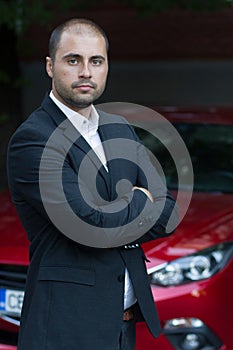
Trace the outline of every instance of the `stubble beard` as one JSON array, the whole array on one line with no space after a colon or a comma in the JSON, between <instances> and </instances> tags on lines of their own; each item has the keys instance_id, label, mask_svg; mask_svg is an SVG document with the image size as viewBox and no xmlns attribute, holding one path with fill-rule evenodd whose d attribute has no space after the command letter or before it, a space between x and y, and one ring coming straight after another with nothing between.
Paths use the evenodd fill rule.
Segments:
<instances>
[{"instance_id":1,"label":"stubble beard","mask_svg":"<svg viewBox=\"0 0 233 350\"><path fill-rule=\"evenodd\" d=\"M78 110L79 109L83 109L88 107L94 103L102 94L105 88L106 84L106 81L103 85L103 86L99 87L95 85L91 92L77 92L77 90L71 87L69 88L65 87L63 84L59 84L59 82L54 82L55 87L57 92L60 97L65 103L66 105L72 109Z\"/></svg>"}]
</instances>

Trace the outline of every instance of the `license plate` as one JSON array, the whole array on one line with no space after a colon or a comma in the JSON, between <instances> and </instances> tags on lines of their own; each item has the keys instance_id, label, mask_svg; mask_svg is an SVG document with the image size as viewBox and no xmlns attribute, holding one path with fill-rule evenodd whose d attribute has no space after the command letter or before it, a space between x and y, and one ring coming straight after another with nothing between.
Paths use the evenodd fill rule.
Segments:
<instances>
[{"instance_id":1,"label":"license plate","mask_svg":"<svg viewBox=\"0 0 233 350\"><path fill-rule=\"evenodd\" d=\"M22 308L23 300L24 296L24 292L22 291L6 289L0 289L0 313L12 315L20 316Z\"/></svg>"}]
</instances>

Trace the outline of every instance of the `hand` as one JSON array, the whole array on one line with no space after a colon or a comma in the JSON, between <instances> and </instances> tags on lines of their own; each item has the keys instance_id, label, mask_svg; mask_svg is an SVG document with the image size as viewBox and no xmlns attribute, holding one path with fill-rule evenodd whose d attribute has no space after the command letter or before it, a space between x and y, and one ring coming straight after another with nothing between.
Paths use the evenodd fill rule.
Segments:
<instances>
[{"instance_id":1,"label":"hand","mask_svg":"<svg viewBox=\"0 0 233 350\"><path fill-rule=\"evenodd\" d=\"M140 190L146 194L147 196L151 201L152 202L154 202L153 198L150 192L146 189L142 187L134 186L132 187L132 191L139 190Z\"/></svg>"}]
</instances>

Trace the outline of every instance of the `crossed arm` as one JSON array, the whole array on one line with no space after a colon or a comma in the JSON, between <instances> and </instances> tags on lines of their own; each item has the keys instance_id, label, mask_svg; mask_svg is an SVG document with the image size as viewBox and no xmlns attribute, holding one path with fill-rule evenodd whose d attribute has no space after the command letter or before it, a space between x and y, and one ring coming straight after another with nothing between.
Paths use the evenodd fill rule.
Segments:
<instances>
[{"instance_id":1,"label":"crossed arm","mask_svg":"<svg viewBox=\"0 0 233 350\"><path fill-rule=\"evenodd\" d=\"M27 221L27 211L31 210L31 215L37 217L40 224L36 229L41 225L51 225L68 237L77 242L85 245L103 248L120 246L136 240L142 242L160 237L175 230L175 223L172 228L168 233L167 226L170 217L174 216L174 222L177 221L177 212L174 208L175 202L159 179L156 171L150 162L143 148L139 143L139 156L142 168L149 167L148 171L153 179L151 187L147 189L143 182L139 181L128 191L115 201L97 205L92 192L87 186L88 174L86 179L80 179L68 160L65 156L66 151L62 150L59 144L50 144L46 149L47 154L45 154L45 144L44 135L40 135L38 129L19 132L10 143L8 157L8 170L9 180L12 196L27 231L34 230Z\"/></svg>"}]
</instances>

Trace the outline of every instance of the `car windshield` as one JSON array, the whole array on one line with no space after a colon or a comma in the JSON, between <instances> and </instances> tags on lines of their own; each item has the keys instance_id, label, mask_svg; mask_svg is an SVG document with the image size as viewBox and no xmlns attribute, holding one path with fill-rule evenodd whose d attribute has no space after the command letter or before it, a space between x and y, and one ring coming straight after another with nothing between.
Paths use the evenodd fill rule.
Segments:
<instances>
[{"instance_id":1,"label":"car windshield","mask_svg":"<svg viewBox=\"0 0 233 350\"><path fill-rule=\"evenodd\" d=\"M209 124L199 124L183 123L181 122L173 124L179 133L185 143L190 154L194 173L194 191L209 192L220 192L229 193L233 192L233 125ZM153 136L153 131L150 133L141 128L135 127L136 131L147 148L151 150L160 163L165 174L168 188L173 189L177 189L178 183L177 172L176 167L172 158L164 145ZM185 159L180 159L177 165L185 177L188 170L185 163Z\"/></svg>"}]
</instances>

